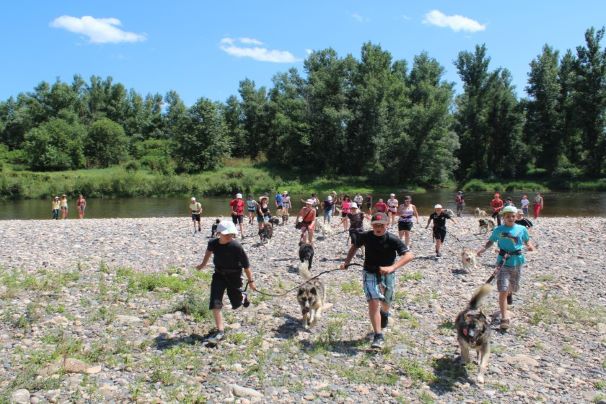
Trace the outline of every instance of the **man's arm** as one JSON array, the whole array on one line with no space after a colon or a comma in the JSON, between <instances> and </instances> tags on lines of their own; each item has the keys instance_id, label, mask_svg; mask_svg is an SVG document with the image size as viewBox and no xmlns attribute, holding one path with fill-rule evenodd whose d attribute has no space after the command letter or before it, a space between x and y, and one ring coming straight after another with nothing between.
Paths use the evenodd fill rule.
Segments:
<instances>
[{"instance_id":1,"label":"man's arm","mask_svg":"<svg viewBox=\"0 0 606 404\"><path fill-rule=\"evenodd\" d=\"M352 244L349 250L346 258L344 262L341 264L340 269L346 269L358 248L355 244Z\"/></svg>"},{"instance_id":2,"label":"man's arm","mask_svg":"<svg viewBox=\"0 0 606 404\"><path fill-rule=\"evenodd\" d=\"M253 291L257 291L256 287L252 272L250 268L251 267L248 267L244 269L244 271L246 275L248 283Z\"/></svg>"},{"instance_id":3,"label":"man's arm","mask_svg":"<svg viewBox=\"0 0 606 404\"><path fill-rule=\"evenodd\" d=\"M494 241L488 240L485 245L484 247L477 251L477 255L480 256L488 249L494 244Z\"/></svg>"},{"instance_id":4,"label":"man's arm","mask_svg":"<svg viewBox=\"0 0 606 404\"><path fill-rule=\"evenodd\" d=\"M207 249L204 256L202 263L197 266L196 265L196 269L201 270L206 266L209 260L211 255L212 255L212 251L211 251Z\"/></svg>"}]
</instances>

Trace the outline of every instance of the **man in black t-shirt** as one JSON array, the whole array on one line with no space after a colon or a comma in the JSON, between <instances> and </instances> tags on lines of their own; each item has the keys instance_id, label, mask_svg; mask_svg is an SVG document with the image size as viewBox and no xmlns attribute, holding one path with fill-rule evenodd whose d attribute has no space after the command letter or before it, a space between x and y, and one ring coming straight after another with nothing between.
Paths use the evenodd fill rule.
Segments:
<instances>
[{"instance_id":1,"label":"man in black t-shirt","mask_svg":"<svg viewBox=\"0 0 606 404\"><path fill-rule=\"evenodd\" d=\"M442 205L436 204L434 207L434 212L430 215L427 223L426 228L427 229L430 223L433 221L433 237L435 241L435 245L436 257L441 257L440 249L445 239L446 235L446 221L449 219L456 224L456 220L444 211Z\"/></svg>"},{"instance_id":2,"label":"man in black t-shirt","mask_svg":"<svg viewBox=\"0 0 606 404\"><path fill-rule=\"evenodd\" d=\"M208 309L212 310L217 330L209 339L209 342L216 343L224 338L224 328L221 310L223 306L223 298L226 290L233 309L237 309L241 306L247 307L249 304L246 293L241 291L242 283L241 277L243 269L252 290L256 290L247 255L239 242L235 239L237 232L235 224L227 221L218 224L217 231L219 238L209 241L202 263L195 268L201 271L207 264L212 254L215 268L211 283L211 290Z\"/></svg>"},{"instance_id":3,"label":"man in black t-shirt","mask_svg":"<svg viewBox=\"0 0 606 404\"><path fill-rule=\"evenodd\" d=\"M357 237L356 244L352 245L344 262L340 269L346 269L355 254L357 249L363 246L365 247L365 255L363 281L363 286L369 309L369 316L374 332L371 348L382 348L384 344L382 329L387 327L390 307L395 291L395 271L412 260L413 256L401 240L396 236L387 232L388 216L384 213L380 212L373 215L371 219L372 231L364 232ZM396 262L396 253L400 257Z\"/></svg>"}]
</instances>

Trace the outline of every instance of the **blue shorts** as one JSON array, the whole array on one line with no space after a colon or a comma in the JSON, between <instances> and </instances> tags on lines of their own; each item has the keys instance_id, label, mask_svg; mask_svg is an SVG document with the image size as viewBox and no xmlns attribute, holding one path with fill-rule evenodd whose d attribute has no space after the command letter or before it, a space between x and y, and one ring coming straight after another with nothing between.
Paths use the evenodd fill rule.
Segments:
<instances>
[{"instance_id":1,"label":"blue shorts","mask_svg":"<svg viewBox=\"0 0 606 404\"><path fill-rule=\"evenodd\" d=\"M394 296L396 276L394 272L384 275L380 275L380 283L378 275L364 270L363 273L363 288L367 301L374 300L380 300L385 302L386 304L391 305Z\"/></svg>"}]
</instances>

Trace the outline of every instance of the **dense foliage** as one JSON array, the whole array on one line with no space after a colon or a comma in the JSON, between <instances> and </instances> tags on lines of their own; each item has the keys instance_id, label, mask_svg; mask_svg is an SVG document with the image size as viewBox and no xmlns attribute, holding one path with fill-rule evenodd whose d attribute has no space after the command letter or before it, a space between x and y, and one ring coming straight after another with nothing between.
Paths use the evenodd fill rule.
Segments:
<instances>
[{"instance_id":1,"label":"dense foliage","mask_svg":"<svg viewBox=\"0 0 606 404\"><path fill-rule=\"evenodd\" d=\"M275 167L308 176L364 176L375 184L408 184L435 186L452 181L546 178L568 181L580 178L593 179L605 176L606 52L601 46L605 29L586 31L584 44L562 55L547 44L531 63L525 99L518 99L509 70L491 67L487 47L479 44L473 52L461 52L454 63L462 82L463 92L455 97L454 84L444 81L444 67L426 53L415 56L410 65L405 60L393 60L391 53L372 43L363 44L359 60L350 55L341 58L332 48L310 53L300 73L296 68L274 75L272 88L258 87L248 78L240 82L238 94L221 103L202 98L188 108L176 93L141 95L108 78L91 77L88 83L76 74L71 82L40 83L34 90L0 102L0 163L37 171L51 171L107 167L121 163L126 170L144 168L167 175L184 172L195 173L217 169L227 157L260 158Z\"/></svg>"}]
</instances>

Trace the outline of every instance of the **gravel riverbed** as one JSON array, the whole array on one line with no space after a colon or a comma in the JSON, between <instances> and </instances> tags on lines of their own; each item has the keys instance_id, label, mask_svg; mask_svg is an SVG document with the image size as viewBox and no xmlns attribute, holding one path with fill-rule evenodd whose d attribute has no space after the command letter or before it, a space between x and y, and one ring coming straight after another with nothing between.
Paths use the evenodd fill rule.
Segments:
<instances>
[{"instance_id":1,"label":"gravel riverbed","mask_svg":"<svg viewBox=\"0 0 606 404\"><path fill-rule=\"evenodd\" d=\"M460 365L458 346L452 324L457 313L465 307L470 296L494 270L495 251L485 253L472 273L463 271L459 255L463 247L480 248L486 237L478 235L477 220L468 215L450 224L442 259L436 260L430 230L424 230L426 216L413 230L413 262L398 271L398 287L383 352L368 352L370 330L359 267L324 275L330 306L319 323L308 332L302 328L295 292L276 299L253 293L251 307L232 311L226 298L227 338L216 348L204 347L200 340L214 325L206 306L212 266L201 273L192 268L202 260L213 218L203 218L203 232L194 234L188 218L104 219L52 221L0 221L0 401L23 403L125 401L156 402L510 402L603 402L606 398L606 218L543 218L530 233L540 249L527 255L528 264L523 274L520 293L515 296L511 328L507 333L499 333L496 291L487 300L483 309L493 320L492 353L484 385L475 383L476 364ZM298 272L298 233L291 224L276 227L272 241L260 246L254 226L246 226L243 243L260 289L277 294L300 283ZM316 237L313 273L336 268L346 255L347 235L335 224L331 235Z\"/></svg>"}]
</instances>

